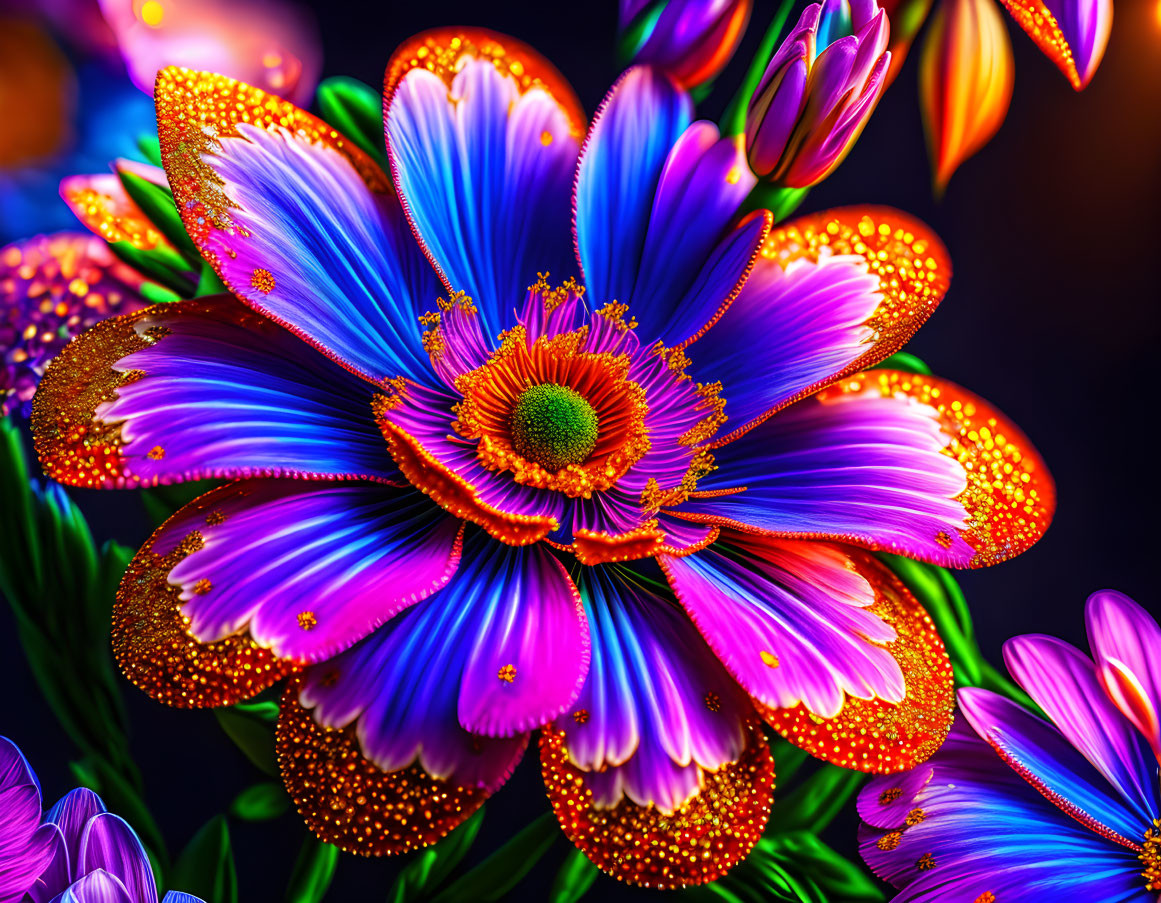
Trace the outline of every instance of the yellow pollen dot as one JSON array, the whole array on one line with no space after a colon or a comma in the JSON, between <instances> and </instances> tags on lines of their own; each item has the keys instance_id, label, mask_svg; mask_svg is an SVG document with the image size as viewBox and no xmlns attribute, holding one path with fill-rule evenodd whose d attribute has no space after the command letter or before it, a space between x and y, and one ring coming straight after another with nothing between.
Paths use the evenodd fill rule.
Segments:
<instances>
[{"instance_id":1,"label":"yellow pollen dot","mask_svg":"<svg viewBox=\"0 0 1161 903\"><path fill-rule=\"evenodd\" d=\"M509 683L514 682L517 671L516 667L512 664L506 664L500 668L497 675L500 680Z\"/></svg>"},{"instance_id":2,"label":"yellow pollen dot","mask_svg":"<svg viewBox=\"0 0 1161 903\"><path fill-rule=\"evenodd\" d=\"M256 268L251 275L251 286L258 291L264 294L268 294L273 291L276 285L275 279L273 275L269 270L262 268Z\"/></svg>"},{"instance_id":3,"label":"yellow pollen dot","mask_svg":"<svg viewBox=\"0 0 1161 903\"><path fill-rule=\"evenodd\" d=\"M587 709L579 709L573 713L573 721L579 725L582 725L588 722L590 715Z\"/></svg>"},{"instance_id":4,"label":"yellow pollen dot","mask_svg":"<svg viewBox=\"0 0 1161 903\"><path fill-rule=\"evenodd\" d=\"M935 868L936 864L935 859L931 853L924 853L916 863L916 868L921 871L927 871Z\"/></svg>"},{"instance_id":5,"label":"yellow pollen dot","mask_svg":"<svg viewBox=\"0 0 1161 903\"><path fill-rule=\"evenodd\" d=\"M705 694L704 701L707 709L712 712L716 712L720 710L721 706L721 698L715 693L710 691Z\"/></svg>"},{"instance_id":6,"label":"yellow pollen dot","mask_svg":"<svg viewBox=\"0 0 1161 903\"><path fill-rule=\"evenodd\" d=\"M554 140L553 136L550 132L546 130L541 133L540 137L540 141L542 145L547 146L551 144Z\"/></svg>"},{"instance_id":7,"label":"yellow pollen dot","mask_svg":"<svg viewBox=\"0 0 1161 903\"><path fill-rule=\"evenodd\" d=\"M165 11L163 5L155 0L147 0L140 8L140 18L143 23L152 28L156 28L160 26L163 20Z\"/></svg>"},{"instance_id":8,"label":"yellow pollen dot","mask_svg":"<svg viewBox=\"0 0 1161 903\"><path fill-rule=\"evenodd\" d=\"M881 850L887 852L895 850L898 846L901 840L902 836L901 832L895 831L882 836L875 844Z\"/></svg>"},{"instance_id":9,"label":"yellow pollen dot","mask_svg":"<svg viewBox=\"0 0 1161 903\"><path fill-rule=\"evenodd\" d=\"M760 657L764 664L772 668L778 667L780 663L778 657L769 652L764 650L760 652Z\"/></svg>"},{"instance_id":10,"label":"yellow pollen dot","mask_svg":"<svg viewBox=\"0 0 1161 903\"><path fill-rule=\"evenodd\" d=\"M193 585L193 592L198 595L204 595L209 593L212 589L212 584L210 580L205 578L201 578Z\"/></svg>"},{"instance_id":11,"label":"yellow pollen dot","mask_svg":"<svg viewBox=\"0 0 1161 903\"><path fill-rule=\"evenodd\" d=\"M996 903L996 895L990 891L986 891L982 893L975 899L974 903Z\"/></svg>"},{"instance_id":12,"label":"yellow pollen dot","mask_svg":"<svg viewBox=\"0 0 1161 903\"><path fill-rule=\"evenodd\" d=\"M892 787L882 793L879 798L880 805L887 805L899 799L903 792L902 787Z\"/></svg>"},{"instance_id":13,"label":"yellow pollen dot","mask_svg":"<svg viewBox=\"0 0 1161 903\"><path fill-rule=\"evenodd\" d=\"M738 183L741 176L741 172L739 166L734 166L727 172L726 181L729 184L734 185Z\"/></svg>"},{"instance_id":14,"label":"yellow pollen dot","mask_svg":"<svg viewBox=\"0 0 1161 903\"><path fill-rule=\"evenodd\" d=\"M314 629L317 625L317 617L313 611L305 610L297 614L297 620L299 625L303 630L308 631Z\"/></svg>"},{"instance_id":15,"label":"yellow pollen dot","mask_svg":"<svg viewBox=\"0 0 1161 903\"><path fill-rule=\"evenodd\" d=\"M163 447L159 445L156 445L147 453L147 457L152 460L159 461L163 459L165 455L165 451Z\"/></svg>"}]
</instances>

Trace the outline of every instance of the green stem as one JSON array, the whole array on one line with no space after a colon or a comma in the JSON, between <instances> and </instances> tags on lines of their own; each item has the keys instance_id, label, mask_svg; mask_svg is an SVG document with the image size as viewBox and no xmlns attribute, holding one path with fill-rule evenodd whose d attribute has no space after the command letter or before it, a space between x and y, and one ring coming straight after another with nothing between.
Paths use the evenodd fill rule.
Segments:
<instances>
[{"instance_id":1,"label":"green stem","mask_svg":"<svg viewBox=\"0 0 1161 903\"><path fill-rule=\"evenodd\" d=\"M751 97L758 86L777 47L785 24L795 0L783 0L770 24L739 88L727 108L721 119L721 130L723 135L729 136L741 134L745 131L746 111Z\"/></svg>"}]
</instances>

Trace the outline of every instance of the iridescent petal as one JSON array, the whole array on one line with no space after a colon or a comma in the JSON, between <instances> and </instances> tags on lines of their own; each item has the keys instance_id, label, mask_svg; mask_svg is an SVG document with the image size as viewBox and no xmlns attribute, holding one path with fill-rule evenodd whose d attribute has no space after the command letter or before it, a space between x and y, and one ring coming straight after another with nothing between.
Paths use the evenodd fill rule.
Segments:
<instances>
[{"instance_id":1,"label":"iridescent petal","mask_svg":"<svg viewBox=\"0 0 1161 903\"><path fill-rule=\"evenodd\" d=\"M1102 684L1123 715L1130 720L1149 742L1155 754L1161 762L1161 659L1157 656L1161 647L1161 627L1147 611L1124 594L1113 591L1103 591L1090 596L1086 608L1086 621L1089 640Z\"/></svg>"},{"instance_id":2,"label":"iridescent petal","mask_svg":"<svg viewBox=\"0 0 1161 903\"><path fill-rule=\"evenodd\" d=\"M960 720L941 750L924 769L931 768L930 781L908 782L906 775L874 778L860 794L859 811L876 808L886 799L891 816L876 818L879 828L860 831L861 852L868 865L880 877L901 889L893 903L982 903L1042 903L1047 900L1104 903L1155 903L1155 895L1145 890L1136 853L1099 836L1058 810L1016 775Z\"/></svg>"},{"instance_id":3,"label":"iridescent petal","mask_svg":"<svg viewBox=\"0 0 1161 903\"><path fill-rule=\"evenodd\" d=\"M108 242L127 241L144 251L160 247L172 250L172 246L125 191L118 175L111 172L91 175L77 174L61 180L59 192L61 197L77 216L81 223ZM160 168L125 160L117 163L118 169L123 169L156 184L165 185L165 172Z\"/></svg>"},{"instance_id":4,"label":"iridescent petal","mask_svg":"<svg viewBox=\"0 0 1161 903\"><path fill-rule=\"evenodd\" d=\"M62 887L68 883L70 874L74 874L81 861L81 844L85 829L90 819L107 811L102 799L91 790L81 787L73 790L60 799L45 815L45 821L56 825L60 830L62 839L63 865L60 875L63 880Z\"/></svg>"},{"instance_id":5,"label":"iridescent petal","mask_svg":"<svg viewBox=\"0 0 1161 903\"><path fill-rule=\"evenodd\" d=\"M704 382L721 381L727 419L725 429L731 437L741 434L786 405L860 369L874 365L903 346L941 301L951 280L951 264L945 248L928 226L890 208L850 207L810 215L773 229L742 291L719 321L688 348L693 379Z\"/></svg>"},{"instance_id":6,"label":"iridescent petal","mask_svg":"<svg viewBox=\"0 0 1161 903\"><path fill-rule=\"evenodd\" d=\"M406 375L419 379L429 372L416 317L434 304L440 285L419 252L385 175L369 157L320 120L257 89L221 76L171 68L161 72L155 92L162 158L188 233L228 286L245 303L283 325L344 366L372 380Z\"/></svg>"},{"instance_id":7,"label":"iridescent petal","mask_svg":"<svg viewBox=\"0 0 1161 903\"><path fill-rule=\"evenodd\" d=\"M441 589L459 565L462 522L438 509L418 492L359 482L321 484L294 480L243 480L215 490L185 506L156 532L137 559L147 558L166 573L159 598L154 595L157 584L125 586L118 607L145 610L178 604L190 635L200 643L215 644L242 632L278 657L304 662L325 660L365 636L405 608ZM174 552L189 545L194 550L182 558Z\"/></svg>"},{"instance_id":8,"label":"iridescent petal","mask_svg":"<svg viewBox=\"0 0 1161 903\"><path fill-rule=\"evenodd\" d=\"M1069 742L1111 783L1143 825L1148 826L1161 810L1161 795L1157 782L1157 763L1146 741L1104 693L1093 662L1076 648L1058 639L1042 635L1022 635L1009 640L1004 647L1005 662L1012 676L1046 714Z\"/></svg>"},{"instance_id":9,"label":"iridescent petal","mask_svg":"<svg viewBox=\"0 0 1161 903\"><path fill-rule=\"evenodd\" d=\"M672 149L692 120L692 101L667 76L645 66L631 68L614 85L595 114L578 165L574 199L576 248L586 287L587 298L594 309L613 301L630 304L649 228L656 190Z\"/></svg>"},{"instance_id":10,"label":"iridescent petal","mask_svg":"<svg viewBox=\"0 0 1161 903\"><path fill-rule=\"evenodd\" d=\"M0 737L0 899L8 903L19 900L50 863L55 852L56 832L54 828L41 825L41 804L40 789L35 774L19 749L8 738Z\"/></svg>"},{"instance_id":11,"label":"iridescent petal","mask_svg":"<svg viewBox=\"0 0 1161 903\"><path fill-rule=\"evenodd\" d=\"M387 483L399 480L370 412L373 387L308 348L294 336L225 295L153 307L101 323L68 346L46 373L35 399L32 426L41 463L52 477L64 483L89 487L158 484L211 477L298 476L327 479L351 475Z\"/></svg>"},{"instance_id":12,"label":"iridescent petal","mask_svg":"<svg viewBox=\"0 0 1161 903\"><path fill-rule=\"evenodd\" d=\"M450 291L465 291L480 309L487 335L495 335L509 323L511 310L523 300L527 288L545 271L561 282L576 271L570 255L568 201L583 125L571 92L548 62L518 40L477 29L428 31L401 46L388 66L385 108L386 141L393 177L416 235Z\"/></svg>"},{"instance_id":13,"label":"iridescent petal","mask_svg":"<svg viewBox=\"0 0 1161 903\"><path fill-rule=\"evenodd\" d=\"M581 769L596 808L614 808L624 797L638 805L672 814L704 786L707 774L739 759L746 744L746 722L753 712L752 706L690 622L670 601L645 587L630 571L601 566L586 569L581 587L592 638L592 665L584 687L568 715L558 719L571 764Z\"/></svg>"},{"instance_id":14,"label":"iridescent petal","mask_svg":"<svg viewBox=\"0 0 1161 903\"><path fill-rule=\"evenodd\" d=\"M1069 742L1056 728L1019 705L991 691L975 688L963 688L958 695L960 709L976 733L990 745L1002 759L1052 803L1091 830L1124 846L1139 843L1141 831L1139 814L1133 811L1114 793L1101 775Z\"/></svg>"},{"instance_id":15,"label":"iridescent petal","mask_svg":"<svg viewBox=\"0 0 1161 903\"><path fill-rule=\"evenodd\" d=\"M133 903L157 903L157 889L150 861L140 840L128 823L115 814L105 812L94 815L86 824L81 839L76 869L78 874L86 874L101 870L117 880L124 887Z\"/></svg>"},{"instance_id":16,"label":"iridescent petal","mask_svg":"<svg viewBox=\"0 0 1161 903\"><path fill-rule=\"evenodd\" d=\"M866 555L853 548L728 534L722 538L729 546L718 545L682 559L659 559L674 592L722 662L750 694L769 708L788 708L801 703L814 714L829 719L841 712L845 696L900 702L906 695L902 670L885 645L896 639L895 629L873 613L877 592L870 580L881 580L881 569L865 567Z\"/></svg>"},{"instance_id":17,"label":"iridescent petal","mask_svg":"<svg viewBox=\"0 0 1161 903\"><path fill-rule=\"evenodd\" d=\"M1014 68L1011 47L1003 17L992 0L941 0L928 26L920 61L920 99L936 189L941 192L957 168L991 139L1005 118L1013 90Z\"/></svg>"},{"instance_id":18,"label":"iridescent petal","mask_svg":"<svg viewBox=\"0 0 1161 903\"><path fill-rule=\"evenodd\" d=\"M84 875L64 891L54 903L138 903L137 899L132 897L122 882L116 877L101 869L97 869Z\"/></svg>"},{"instance_id":19,"label":"iridescent petal","mask_svg":"<svg viewBox=\"0 0 1161 903\"><path fill-rule=\"evenodd\" d=\"M1081 90L1088 85L1101 61L1111 32L1113 9L1112 0L1001 0L1016 21L1029 35L1037 45L1059 68L1076 90Z\"/></svg>"},{"instance_id":20,"label":"iridescent petal","mask_svg":"<svg viewBox=\"0 0 1161 903\"><path fill-rule=\"evenodd\" d=\"M699 480L697 493L671 512L676 516L779 536L834 539L956 567L980 567L1008 559L1032 545L1046 529L1054 508L1055 490L1042 461L1016 427L987 403L943 379L882 369L858 374L792 406L713 453L718 469Z\"/></svg>"}]
</instances>

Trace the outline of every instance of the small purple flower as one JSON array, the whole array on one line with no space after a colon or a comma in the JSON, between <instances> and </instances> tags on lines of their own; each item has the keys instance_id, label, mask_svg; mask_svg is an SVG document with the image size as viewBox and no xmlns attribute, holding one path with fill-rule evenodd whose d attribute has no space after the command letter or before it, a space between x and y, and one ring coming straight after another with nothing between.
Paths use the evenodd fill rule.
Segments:
<instances>
[{"instance_id":1,"label":"small purple flower","mask_svg":"<svg viewBox=\"0 0 1161 903\"><path fill-rule=\"evenodd\" d=\"M652 64L664 70L684 87L692 89L715 78L730 60L742 38L752 10L752 0L659 0L649 3L638 0L621 0L619 7L619 29L630 43L629 51L634 62Z\"/></svg>"},{"instance_id":2,"label":"small purple flower","mask_svg":"<svg viewBox=\"0 0 1161 903\"><path fill-rule=\"evenodd\" d=\"M152 867L138 836L123 819L107 811L99 796L85 788L74 789L42 816L40 787L35 774L18 748L7 738L0 736L0 903L157 903L158 895ZM161 903L201 903L198 897L170 891Z\"/></svg>"},{"instance_id":3,"label":"small purple flower","mask_svg":"<svg viewBox=\"0 0 1161 903\"><path fill-rule=\"evenodd\" d=\"M871 780L859 798L859 813L865 824L861 837L863 857L878 875L901 889L895 903L942 900L981 903L1030 903L1047 900L1093 903L1156 903L1161 889L1161 793L1158 786L1161 739L1158 714L1161 709L1161 626L1140 606L1120 593L1102 590L1089 598L1086 617L1092 659L1060 640L1044 635L1018 636L1007 643L1003 652L1009 671L1049 720L995 693L973 687L959 692L962 715L939 754L908 773Z\"/></svg>"},{"instance_id":4,"label":"small purple flower","mask_svg":"<svg viewBox=\"0 0 1161 903\"><path fill-rule=\"evenodd\" d=\"M793 30L774 55L749 103L746 126L746 146L751 167L757 176L788 187L805 188L820 182L840 164L856 141L884 90L891 55L887 50L889 27L887 16L875 0L825 0L807 7Z\"/></svg>"}]
</instances>

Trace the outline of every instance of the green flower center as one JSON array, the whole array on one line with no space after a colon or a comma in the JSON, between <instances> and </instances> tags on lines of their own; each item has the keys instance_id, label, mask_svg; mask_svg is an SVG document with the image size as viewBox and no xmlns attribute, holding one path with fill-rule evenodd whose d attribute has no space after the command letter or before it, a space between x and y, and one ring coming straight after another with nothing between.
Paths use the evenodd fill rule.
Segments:
<instances>
[{"instance_id":1,"label":"green flower center","mask_svg":"<svg viewBox=\"0 0 1161 903\"><path fill-rule=\"evenodd\" d=\"M568 387L550 383L530 387L519 396L512 410L511 421L512 446L518 454L552 472L558 471L571 464L579 464L586 460L594 449L598 436L598 418L595 410L581 394Z\"/></svg>"}]
</instances>

